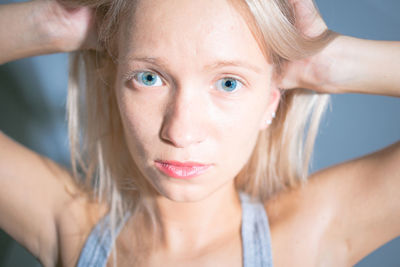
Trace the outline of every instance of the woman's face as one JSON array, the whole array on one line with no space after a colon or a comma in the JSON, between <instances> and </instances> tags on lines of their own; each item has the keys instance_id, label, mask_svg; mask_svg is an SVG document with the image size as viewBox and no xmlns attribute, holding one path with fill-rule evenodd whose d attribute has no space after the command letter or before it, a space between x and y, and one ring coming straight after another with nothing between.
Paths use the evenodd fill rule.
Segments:
<instances>
[{"instance_id":1,"label":"woman's face","mask_svg":"<svg viewBox=\"0 0 400 267\"><path fill-rule=\"evenodd\" d=\"M138 2L135 12L120 32L119 41L119 56L116 87L118 104L130 153L142 173L160 194L174 201L193 201L200 200L222 188L233 185L234 178L248 160L255 145L259 131L267 127L266 121L270 118L279 100L279 93L272 83L272 67L265 59L246 23L233 7L225 0L206 0L198 1L176 0L147 0ZM177 162L190 164L196 162L207 166L176 167ZM179 177L195 173L194 177Z\"/></svg>"}]
</instances>

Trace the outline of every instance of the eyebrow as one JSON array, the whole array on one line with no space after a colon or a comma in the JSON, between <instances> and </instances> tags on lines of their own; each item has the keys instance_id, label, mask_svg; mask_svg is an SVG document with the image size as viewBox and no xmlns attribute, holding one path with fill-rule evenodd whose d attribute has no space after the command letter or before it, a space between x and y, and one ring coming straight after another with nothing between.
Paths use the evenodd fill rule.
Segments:
<instances>
[{"instance_id":1,"label":"eyebrow","mask_svg":"<svg viewBox=\"0 0 400 267\"><path fill-rule=\"evenodd\" d=\"M261 68L246 62L238 60L221 60L216 62L209 64L204 67L204 69L208 70L212 69L216 69L224 67L234 67L245 68L253 71L257 73L262 73L262 72ZM137 61L158 65L164 68L167 68L167 65L165 61L160 58L148 57L129 57L127 60L128 62Z\"/></svg>"},{"instance_id":2,"label":"eyebrow","mask_svg":"<svg viewBox=\"0 0 400 267\"><path fill-rule=\"evenodd\" d=\"M236 67L245 68L251 70L255 72L260 73L262 72L261 68L258 67L249 63L237 60L223 60L205 66L205 69L216 69L224 67Z\"/></svg>"}]
</instances>

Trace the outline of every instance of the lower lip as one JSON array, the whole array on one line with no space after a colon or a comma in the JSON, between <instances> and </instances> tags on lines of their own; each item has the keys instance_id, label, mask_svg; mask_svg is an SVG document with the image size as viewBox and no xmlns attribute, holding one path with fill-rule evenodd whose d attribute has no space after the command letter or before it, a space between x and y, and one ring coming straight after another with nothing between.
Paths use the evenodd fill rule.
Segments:
<instances>
[{"instance_id":1,"label":"lower lip","mask_svg":"<svg viewBox=\"0 0 400 267\"><path fill-rule=\"evenodd\" d=\"M211 166L212 165L208 165L186 166L178 166L163 162L155 162L156 167L161 171L167 175L174 178L183 179L187 179L195 177L200 175L207 171Z\"/></svg>"}]
</instances>

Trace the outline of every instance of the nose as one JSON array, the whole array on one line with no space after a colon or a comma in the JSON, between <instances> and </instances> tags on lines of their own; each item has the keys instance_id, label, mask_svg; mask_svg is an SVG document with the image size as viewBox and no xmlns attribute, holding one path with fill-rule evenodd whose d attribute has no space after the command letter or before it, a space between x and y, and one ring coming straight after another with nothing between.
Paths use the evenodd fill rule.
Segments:
<instances>
[{"instance_id":1,"label":"nose","mask_svg":"<svg viewBox=\"0 0 400 267\"><path fill-rule=\"evenodd\" d=\"M206 134L204 122L206 117L204 108L205 106L202 102L201 98L192 94L184 92L183 90L177 90L169 104L166 110L160 134L162 140L173 145L174 147L183 148L200 143L205 140Z\"/></svg>"}]
</instances>

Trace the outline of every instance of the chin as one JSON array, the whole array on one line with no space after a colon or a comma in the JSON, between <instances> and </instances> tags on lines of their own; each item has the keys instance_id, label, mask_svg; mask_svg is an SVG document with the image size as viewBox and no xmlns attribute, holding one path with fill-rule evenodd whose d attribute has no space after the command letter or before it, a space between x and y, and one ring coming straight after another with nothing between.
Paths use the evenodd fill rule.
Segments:
<instances>
[{"instance_id":1,"label":"chin","mask_svg":"<svg viewBox=\"0 0 400 267\"><path fill-rule=\"evenodd\" d=\"M174 185L159 186L155 188L160 195L172 201L177 202L196 202L201 201L205 199L209 196L215 191L211 188L206 188L200 185L193 185L172 184Z\"/></svg>"}]
</instances>

